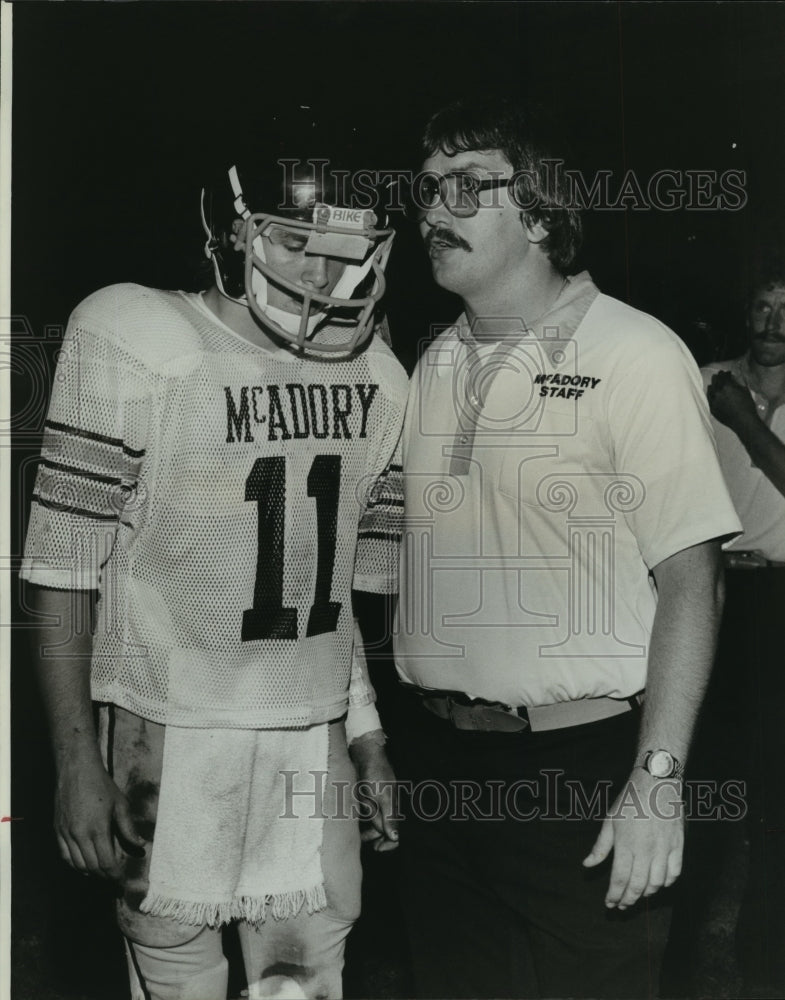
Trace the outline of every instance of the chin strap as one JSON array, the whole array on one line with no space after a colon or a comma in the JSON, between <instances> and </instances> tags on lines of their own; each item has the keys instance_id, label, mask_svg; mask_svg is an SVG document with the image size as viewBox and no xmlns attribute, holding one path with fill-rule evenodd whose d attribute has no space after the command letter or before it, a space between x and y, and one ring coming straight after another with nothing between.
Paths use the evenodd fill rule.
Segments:
<instances>
[{"instance_id":1,"label":"chin strap","mask_svg":"<svg viewBox=\"0 0 785 1000\"><path fill-rule=\"evenodd\" d=\"M215 252L219 245L207 221L205 209L205 191L203 187L200 198L200 215L202 227L207 238L204 247L204 254L211 262L217 287L222 296L234 302L248 306L245 296L240 298L229 295L225 288L220 270L218 259Z\"/></svg>"},{"instance_id":2,"label":"chin strap","mask_svg":"<svg viewBox=\"0 0 785 1000\"><path fill-rule=\"evenodd\" d=\"M236 165L228 170L228 178L235 198L234 207L237 216L247 222L252 215L245 200ZM252 291L259 308L265 311L274 307L268 307L267 281L258 269L254 269L252 281ZM253 251L263 262L267 263L262 237L257 237L253 244ZM244 296L243 301L247 301Z\"/></svg>"},{"instance_id":3,"label":"chin strap","mask_svg":"<svg viewBox=\"0 0 785 1000\"><path fill-rule=\"evenodd\" d=\"M217 286L220 292L225 298L242 305L248 306L247 296L232 296L226 291L215 251L218 244L207 220L205 209L205 190L202 188L200 202L200 216L202 226L207 238L204 247L205 256L211 260ZM227 173L234 198L234 209L238 217L247 221L251 214L245 201L236 166L232 166ZM267 282L263 275L255 269L253 279L253 290L256 301L260 308L266 310L274 308L267 305ZM258 237L254 242L254 251L266 264L266 258L262 238Z\"/></svg>"},{"instance_id":4,"label":"chin strap","mask_svg":"<svg viewBox=\"0 0 785 1000\"><path fill-rule=\"evenodd\" d=\"M342 275L331 293L332 297L349 300L370 272L374 258L384 270L391 249L393 236L389 235L380 246L370 252L366 260L361 265L347 264Z\"/></svg>"}]
</instances>

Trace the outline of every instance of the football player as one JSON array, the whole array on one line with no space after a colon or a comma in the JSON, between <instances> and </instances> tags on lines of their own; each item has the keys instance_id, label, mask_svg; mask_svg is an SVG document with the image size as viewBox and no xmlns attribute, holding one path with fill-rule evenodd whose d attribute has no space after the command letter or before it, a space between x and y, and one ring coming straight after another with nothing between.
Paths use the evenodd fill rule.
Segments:
<instances>
[{"instance_id":1,"label":"football player","mask_svg":"<svg viewBox=\"0 0 785 1000\"><path fill-rule=\"evenodd\" d=\"M398 510L385 484L400 471L393 463L406 395L406 374L375 330L392 234L380 207L356 211L339 190L335 174L312 146L283 162L230 160L202 191L201 212L215 282L200 295L121 284L102 289L77 306L70 320L56 374L22 567L41 621L39 675L56 758L55 826L61 857L78 871L115 880L134 1000L217 1000L227 995L227 969L219 928L238 920L250 996L340 996L344 941L359 909L360 868L357 805L350 793L356 774L369 781L365 806L378 850L396 846L389 767L352 611L352 588L383 593L395 588Z\"/></svg>"}]
</instances>

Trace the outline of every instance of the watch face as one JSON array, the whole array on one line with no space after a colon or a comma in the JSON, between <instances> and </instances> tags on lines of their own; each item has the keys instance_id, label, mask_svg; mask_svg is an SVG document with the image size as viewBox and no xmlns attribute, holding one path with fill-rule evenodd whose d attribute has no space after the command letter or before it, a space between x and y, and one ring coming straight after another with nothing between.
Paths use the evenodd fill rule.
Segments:
<instances>
[{"instance_id":1,"label":"watch face","mask_svg":"<svg viewBox=\"0 0 785 1000\"><path fill-rule=\"evenodd\" d=\"M674 764L673 758L671 754L664 750L657 750L650 755L648 763L648 770L653 776L662 778L670 776L673 770Z\"/></svg>"}]
</instances>

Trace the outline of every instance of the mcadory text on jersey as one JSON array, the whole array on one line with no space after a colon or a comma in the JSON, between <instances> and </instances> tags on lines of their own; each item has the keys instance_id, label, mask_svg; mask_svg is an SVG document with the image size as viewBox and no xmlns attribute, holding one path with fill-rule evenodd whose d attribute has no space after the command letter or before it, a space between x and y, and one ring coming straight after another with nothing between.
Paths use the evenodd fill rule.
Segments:
<instances>
[{"instance_id":1,"label":"mcadory text on jersey","mask_svg":"<svg viewBox=\"0 0 785 1000\"><path fill-rule=\"evenodd\" d=\"M379 387L372 383L330 383L285 383L287 384L225 386L227 422L227 442L254 442L255 435L272 441L294 439L340 439L365 438L371 407Z\"/></svg>"}]
</instances>

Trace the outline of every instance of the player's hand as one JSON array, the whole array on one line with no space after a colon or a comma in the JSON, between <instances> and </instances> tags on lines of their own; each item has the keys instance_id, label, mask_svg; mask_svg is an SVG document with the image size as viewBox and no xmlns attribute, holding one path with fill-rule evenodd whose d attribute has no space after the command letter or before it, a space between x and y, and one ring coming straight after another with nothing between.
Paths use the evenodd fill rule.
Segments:
<instances>
[{"instance_id":1,"label":"player's hand","mask_svg":"<svg viewBox=\"0 0 785 1000\"><path fill-rule=\"evenodd\" d=\"M398 846L398 830L399 816L397 811L396 780L394 772L388 760L384 747L384 737L380 730L360 737L352 742L350 752L358 773L358 797L366 805L369 818L367 828L361 833L362 841L372 841L374 850L382 852L393 850Z\"/></svg>"},{"instance_id":2,"label":"player's hand","mask_svg":"<svg viewBox=\"0 0 785 1000\"><path fill-rule=\"evenodd\" d=\"M737 381L729 371L720 371L713 376L711 382L707 388L707 397L712 415L720 422L736 432L744 421L757 420L758 416L756 405L748 389Z\"/></svg>"},{"instance_id":3,"label":"player's hand","mask_svg":"<svg viewBox=\"0 0 785 1000\"><path fill-rule=\"evenodd\" d=\"M641 768L636 768L605 819L598 837L590 853L583 861L584 867L593 867L604 861L613 850L613 860L609 888L605 899L606 907L622 910L674 883L681 872L683 847L683 807L680 782L654 778Z\"/></svg>"},{"instance_id":4,"label":"player's hand","mask_svg":"<svg viewBox=\"0 0 785 1000\"><path fill-rule=\"evenodd\" d=\"M136 832L127 798L113 782L95 754L65 762L59 772L55 797L54 819L55 831L61 857L78 872L117 880L122 877L125 854L140 855L144 853L145 841Z\"/></svg>"}]
</instances>

